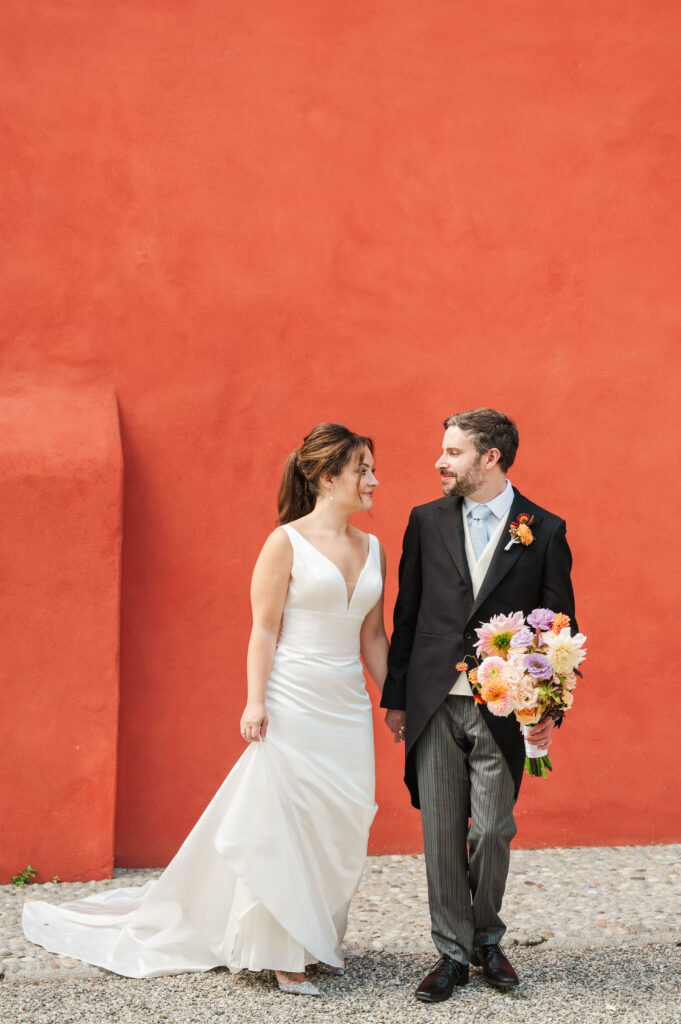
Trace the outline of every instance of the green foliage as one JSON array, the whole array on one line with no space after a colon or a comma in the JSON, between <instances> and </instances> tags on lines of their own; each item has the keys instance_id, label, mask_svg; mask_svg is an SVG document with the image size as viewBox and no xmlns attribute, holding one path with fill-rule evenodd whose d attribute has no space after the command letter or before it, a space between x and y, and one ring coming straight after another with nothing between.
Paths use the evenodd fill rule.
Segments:
<instances>
[{"instance_id":1,"label":"green foliage","mask_svg":"<svg viewBox=\"0 0 681 1024\"><path fill-rule=\"evenodd\" d=\"M58 875L54 875L52 879L52 882L56 884L56 883L60 883L61 881L60 877Z\"/></svg>"},{"instance_id":2,"label":"green foliage","mask_svg":"<svg viewBox=\"0 0 681 1024\"><path fill-rule=\"evenodd\" d=\"M16 875L11 877L10 883L16 886L21 886L31 883L37 874L36 870L32 868L29 863L24 871L20 872Z\"/></svg>"}]
</instances>

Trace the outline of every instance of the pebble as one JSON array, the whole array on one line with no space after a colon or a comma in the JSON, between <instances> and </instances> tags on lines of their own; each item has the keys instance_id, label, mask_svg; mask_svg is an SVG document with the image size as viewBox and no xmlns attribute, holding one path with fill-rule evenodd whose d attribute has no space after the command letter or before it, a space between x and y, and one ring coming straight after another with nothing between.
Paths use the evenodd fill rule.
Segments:
<instances>
[{"instance_id":1,"label":"pebble","mask_svg":"<svg viewBox=\"0 0 681 1024\"><path fill-rule=\"evenodd\" d=\"M447 1003L447 1019L457 1024L475 1017L503 1023L517 1021L519 1000L532 1009L522 1019L550 1024L597 1024L617 1014L619 1024L680 1024L681 1004L678 981L678 946L681 941L681 845L668 846L513 850L502 914L509 928L503 944L522 977L519 993L505 997L481 984L477 970L471 970L471 983ZM122 978L68 957L59 957L25 941L20 926L23 903L37 898L60 902L121 886L143 884L160 871L116 869L113 879L0 888L0 1024L86 1024L96 1002L99 1021L115 1016L119 1024L160 1021L213 1022L224 1016L245 1024L271 1014L278 1024L312 1019L306 1000L280 996L264 973L231 975L225 970L144 981ZM348 971L343 979L310 976L324 988L326 1002L315 1001L315 1012L344 1024L428 1023L438 1011L413 1001L412 990L437 958L430 935L424 857L416 855L370 857L351 908L345 947ZM237 999L238 1015L228 1009Z\"/></svg>"}]
</instances>

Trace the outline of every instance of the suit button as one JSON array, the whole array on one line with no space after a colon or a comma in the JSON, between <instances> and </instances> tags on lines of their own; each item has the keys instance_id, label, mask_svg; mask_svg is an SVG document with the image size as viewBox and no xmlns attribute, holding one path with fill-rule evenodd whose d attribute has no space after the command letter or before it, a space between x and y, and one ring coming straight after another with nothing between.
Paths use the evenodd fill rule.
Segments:
<instances>
[{"instance_id":1,"label":"suit button","mask_svg":"<svg viewBox=\"0 0 681 1024\"><path fill-rule=\"evenodd\" d=\"M464 637L465 639L470 641L473 637L472 633L466 633Z\"/></svg>"}]
</instances>

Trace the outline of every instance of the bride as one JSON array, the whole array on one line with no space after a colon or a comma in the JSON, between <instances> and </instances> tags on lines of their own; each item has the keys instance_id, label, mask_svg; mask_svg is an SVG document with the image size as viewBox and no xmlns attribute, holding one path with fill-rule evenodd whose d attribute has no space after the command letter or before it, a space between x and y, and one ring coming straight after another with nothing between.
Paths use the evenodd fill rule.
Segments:
<instances>
[{"instance_id":1,"label":"bride","mask_svg":"<svg viewBox=\"0 0 681 1024\"><path fill-rule=\"evenodd\" d=\"M349 524L352 514L371 508L375 486L372 442L340 425L324 423L314 428L287 460L279 493L279 526L267 539L255 565L251 589L253 621L247 661L248 696L240 727L248 746L161 877L142 886L122 888L56 906L40 901L25 904L23 919L25 936L52 952L71 956L129 977L152 977L226 966L232 971L273 969L282 991L319 996L319 990L305 979L305 967L318 961L343 974L342 944L349 904L358 884L366 854L368 832L375 813L372 715L359 655L380 689L386 676L388 643L383 624L384 553L378 540Z\"/></svg>"}]
</instances>

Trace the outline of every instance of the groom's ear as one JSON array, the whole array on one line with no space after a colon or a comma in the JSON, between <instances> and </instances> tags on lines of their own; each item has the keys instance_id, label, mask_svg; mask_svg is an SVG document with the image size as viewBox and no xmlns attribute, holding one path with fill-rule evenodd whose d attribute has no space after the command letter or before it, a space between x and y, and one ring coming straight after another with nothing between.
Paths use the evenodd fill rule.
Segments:
<instances>
[{"instance_id":1,"label":"groom's ear","mask_svg":"<svg viewBox=\"0 0 681 1024\"><path fill-rule=\"evenodd\" d=\"M491 448L484 454L484 465L486 469L490 469L499 463L501 453L498 448Z\"/></svg>"}]
</instances>

